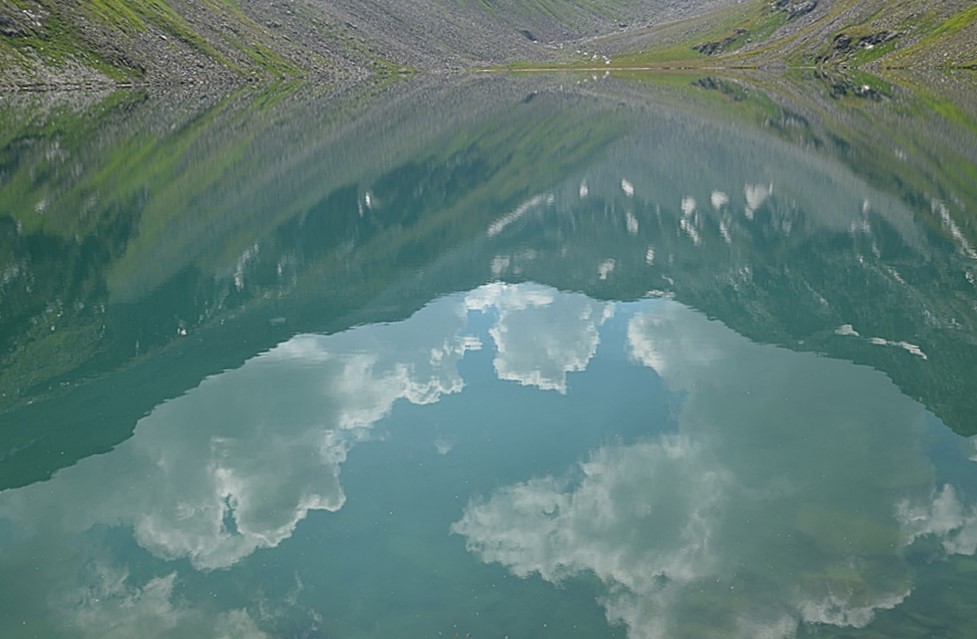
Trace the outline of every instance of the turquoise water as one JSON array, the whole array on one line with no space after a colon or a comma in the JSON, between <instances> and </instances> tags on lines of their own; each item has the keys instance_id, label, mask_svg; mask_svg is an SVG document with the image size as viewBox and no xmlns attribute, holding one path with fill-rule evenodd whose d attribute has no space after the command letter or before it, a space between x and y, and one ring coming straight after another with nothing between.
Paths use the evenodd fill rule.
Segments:
<instances>
[{"instance_id":1,"label":"turquoise water","mask_svg":"<svg viewBox=\"0 0 977 639\"><path fill-rule=\"evenodd\" d=\"M0 634L5 637L346 637L621 638L968 637L977 618L977 262L972 173L977 157L973 131L927 111L895 130L917 103L894 88L882 103L828 102L816 83L769 95L748 82L671 78L662 83L564 78L481 78L443 87L420 80L377 95L240 97L178 110L137 95L100 109L62 109L40 124L23 115L2 157L0 328Z\"/></svg>"}]
</instances>

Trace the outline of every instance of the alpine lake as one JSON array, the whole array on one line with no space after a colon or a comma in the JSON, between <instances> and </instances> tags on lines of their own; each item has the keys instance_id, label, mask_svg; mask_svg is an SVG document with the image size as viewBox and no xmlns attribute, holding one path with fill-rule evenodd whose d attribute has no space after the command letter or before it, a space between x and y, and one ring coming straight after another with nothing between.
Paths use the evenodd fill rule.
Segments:
<instances>
[{"instance_id":1,"label":"alpine lake","mask_svg":"<svg viewBox=\"0 0 977 639\"><path fill-rule=\"evenodd\" d=\"M0 637L21 638L532 639L861 639L972 638L977 621L977 87L974 73L920 78L834 77L811 71L773 75L593 74L430 76L330 93L300 84L222 94L122 91L105 96L16 94L0 97Z\"/></svg>"}]
</instances>

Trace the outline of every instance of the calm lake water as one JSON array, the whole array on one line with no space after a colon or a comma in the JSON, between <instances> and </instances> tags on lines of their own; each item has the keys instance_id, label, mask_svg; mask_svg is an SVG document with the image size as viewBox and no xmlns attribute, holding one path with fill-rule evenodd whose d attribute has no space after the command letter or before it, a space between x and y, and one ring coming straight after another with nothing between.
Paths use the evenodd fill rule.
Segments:
<instances>
[{"instance_id":1,"label":"calm lake water","mask_svg":"<svg viewBox=\"0 0 977 639\"><path fill-rule=\"evenodd\" d=\"M0 637L164 637L594 639L971 637L977 614L977 100L956 105L865 79L562 76L464 79L445 85L424 79L337 95L317 95L302 86L225 97L119 94L88 104L29 96L3 106L0 168Z\"/></svg>"}]
</instances>

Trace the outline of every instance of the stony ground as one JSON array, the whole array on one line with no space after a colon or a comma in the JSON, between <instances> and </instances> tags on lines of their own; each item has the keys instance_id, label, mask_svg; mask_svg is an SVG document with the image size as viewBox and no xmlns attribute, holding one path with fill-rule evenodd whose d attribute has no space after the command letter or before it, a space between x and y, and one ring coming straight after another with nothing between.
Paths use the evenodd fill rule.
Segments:
<instances>
[{"instance_id":1,"label":"stony ground","mask_svg":"<svg viewBox=\"0 0 977 639\"><path fill-rule=\"evenodd\" d=\"M681 56L699 55L699 62L716 66L808 65L938 67L977 67L977 7L972 0L945 0L937 4L919 0L494 0L216 0L205 3L189 0L98 0L0 0L0 86L25 88L70 87L115 84L165 84L214 85L303 76L330 83L417 70L439 73L525 61L568 61L580 49L610 55L665 48ZM708 55L689 54L695 46Z\"/></svg>"},{"instance_id":2,"label":"stony ground","mask_svg":"<svg viewBox=\"0 0 977 639\"><path fill-rule=\"evenodd\" d=\"M645 50L654 50L681 44L687 49L700 45L712 45L706 65L741 67L830 65L843 67L932 69L937 68L977 68L977 7L972 0L947 0L936 3L919 0L772 0L754 3L756 9L751 14L740 7L724 7L716 11L701 11L690 20L680 20L593 39L589 46L608 55Z\"/></svg>"},{"instance_id":3,"label":"stony ground","mask_svg":"<svg viewBox=\"0 0 977 639\"><path fill-rule=\"evenodd\" d=\"M286 76L302 76L331 80L398 71L405 68L427 71L447 71L526 60L547 60L559 54L561 42L613 33L637 25L646 27L731 0L502 0L493 4L455 0L249 0L202 3L191 0L167 0L173 14L145 10L134 23L121 0L102 0L110 8L98 14L79 0L0 0L0 84L19 86L79 86L114 82L198 84Z\"/></svg>"}]
</instances>

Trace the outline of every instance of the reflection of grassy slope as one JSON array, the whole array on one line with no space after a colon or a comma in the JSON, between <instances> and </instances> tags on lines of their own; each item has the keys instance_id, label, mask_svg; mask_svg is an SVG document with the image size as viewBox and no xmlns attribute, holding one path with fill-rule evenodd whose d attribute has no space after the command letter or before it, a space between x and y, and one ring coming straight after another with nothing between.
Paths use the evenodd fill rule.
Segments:
<instances>
[{"instance_id":1,"label":"reflection of grassy slope","mask_svg":"<svg viewBox=\"0 0 977 639\"><path fill-rule=\"evenodd\" d=\"M54 165L46 175L65 180L47 205L54 221L23 218L20 233L11 217L0 230L37 293L19 300L12 316L4 288L3 409L18 429L8 437L12 447L29 446L16 463L42 474L111 443L129 432L135 416L217 371L229 368L296 332L341 330L354 323L399 319L435 296L481 283L499 246L486 239L486 229L498 216L588 168L639 119L614 96L564 97L539 89L539 79L489 79L443 90L408 86L381 94L386 99L364 105L355 95L339 105L342 114L297 94L238 98L179 117L152 117L152 104L125 100L104 119L89 119L90 143L55 144L39 133L12 137L27 148L5 164L13 177L36 162L52 162L58 147L85 161L80 176ZM648 274L643 258L651 237L631 238L603 218L590 231L582 224L564 229L586 243L588 265L613 256L626 274L625 248L633 242L636 277L624 288L587 270L588 283L559 259L512 277L535 277L562 288L577 288L595 295L630 298L666 286L662 274L673 277L680 300L698 307L752 338L826 353L876 366L961 432L970 424L956 395L972 373L970 346L959 340L971 330L966 283L943 262L931 264L895 232L878 230L885 265L896 265L907 283L851 262L835 236L767 246L763 234L742 242L730 253L718 232L703 235L706 249L676 251L678 272ZM859 169L867 182L907 200L920 215L930 215L928 202L905 194L948 191L923 132L904 132L917 145L920 158L894 168L884 135L893 122L873 113L874 103L848 97L832 101L809 89L785 87L772 96L741 80L667 76L666 86L630 87L621 101L667 106L687 119L724 122L730 130L778 138L837 164ZM76 416L59 426L93 425L83 408L108 387L138 399L110 409L98 446L77 437L75 452L60 457L50 438L63 431L44 430L56 414ZM926 363L899 349L883 349L817 332L832 322L858 322L859 329L890 337L922 335ZM747 257L764 282L744 297L716 276L731 257ZM837 318L797 302L805 286L849 292L838 300ZM893 324L881 324L873 303L898 298L904 311ZM955 330L919 326L926 311L962 322ZM563 249L567 236L542 237L533 227L529 247ZM677 221L662 237L684 237L677 223L679 194L662 202L662 210ZM8 196L3 209L21 216L37 215ZM966 148L969 140L954 125L942 134ZM449 255L453 267L428 276ZM685 151L663 148L677 165ZM776 199L758 218L775 212Z\"/></svg>"},{"instance_id":2,"label":"reflection of grassy slope","mask_svg":"<svg viewBox=\"0 0 977 639\"><path fill-rule=\"evenodd\" d=\"M967 265L937 234L931 234L923 248L911 244L882 216L870 215L871 234L852 236L846 228L828 229L818 219L823 210L795 208L797 204L773 195L748 223L741 212L725 218L725 236L710 214L699 227L697 244L685 233L679 196L662 199L600 202L560 210L562 230L552 230L549 240L531 239L539 254L534 260L518 262L522 277L612 300L641 297L648 290L664 290L753 340L865 364L884 372L908 395L919 400L961 435L977 433L974 398L968 391L977 381L972 363L977 354L977 314L973 306L974 289L961 272ZM920 345L926 359L892 345L872 344L871 336ZM620 211L628 207L640 224L636 234L626 233ZM609 258L614 259L614 272L604 280L599 276L597 265ZM863 338L835 335L836 327L852 324ZM654 246L655 264L646 264L646 249ZM784 234L780 220L787 218L792 223L792 233ZM618 210L617 220L593 211ZM514 240L526 228L513 228ZM789 185L779 187L791 196Z\"/></svg>"},{"instance_id":3,"label":"reflection of grassy slope","mask_svg":"<svg viewBox=\"0 0 977 639\"><path fill-rule=\"evenodd\" d=\"M182 172L200 177L198 184L213 184L205 178L221 171L219 161L228 145L214 144L212 125L221 113L234 118L233 100L190 117L149 115L150 106L128 97L77 115L60 115L39 124L30 121L11 135L4 161L6 177L0 196L0 208L17 222L8 235L16 278L4 293L3 332L0 338L5 364L0 374L7 402L16 402L40 392L48 393L69 370L84 370L100 352L114 347L110 318L106 318L106 267L127 255L132 237L146 211L146 198L160 184L167 184L181 169L176 168L199 146L213 145L218 151L206 164L214 173L196 167ZM128 358L153 344L126 344ZM234 136L227 136L231 152L236 148Z\"/></svg>"},{"instance_id":4,"label":"reflection of grassy slope","mask_svg":"<svg viewBox=\"0 0 977 639\"><path fill-rule=\"evenodd\" d=\"M860 98L825 99L820 82L791 83L778 87L779 93L762 92L746 83L722 90L723 79L715 79L709 83L697 81L689 86L714 93L711 102L727 105L713 114L738 126L757 127L843 166L871 186L904 202L933 237L932 256L904 243L898 234L881 226L875 230L875 244L858 249L866 255L876 251L881 264L855 263L848 237L812 239L802 245L784 244L781 261L791 267L782 271L769 246L756 253L749 246L769 243L762 236L737 249L740 255L753 255L750 266L759 285L747 292L730 289L726 281L708 282L712 274L676 289L677 296L754 339L823 352L867 364L888 373L906 393L919 398L959 433L977 433L976 410L966 389L977 383L972 363L977 355L977 318L973 304L975 266L967 251L977 243L977 185L971 176L977 163L972 121L960 122L926 108L926 101L896 88L885 106ZM852 323L877 335L904 335L919 341L930 359L920 360L898 349L882 349L868 343L822 334L825 322ZM808 291L833 291L830 319L816 303L801 314L796 304ZM720 235L711 237L723 255L726 250ZM894 309L884 315L877 312L879 303ZM777 308L782 299L794 300L791 307ZM691 96L680 103L701 104L702 100ZM950 222L938 206L945 205ZM954 107L957 117L966 110Z\"/></svg>"},{"instance_id":5,"label":"reflection of grassy slope","mask_svg":"<svg viewBox=\"0 0 977 639\"><path fill-rule=\"evenodd\" d=\"M185 119L162 135L140 118L133 124L107 118L101 124L120 134L111 150L101 146L77 181L56 189L43 220L6 226L21 276L13 286L32 280L39 295L4 296L4 367L0 375L6 412L22 426L10 445L32 441L39 424L64 406L88 403L86 388L97 389L124 370L145 411L174 389L191 387L204 375L233 366L283 338L280 330L269 330L269 318L288 315L288 330L341 330L344 316L376 321L360 310L401 277L406 266L417 269L482 234L497 211L560 179L564 172L584 164L613 136L615 118L604 119L582 128L543 100L519 103L525 89L492 98L485 87L459 88L442 97L449 106L462 96L479 107L460 110L464 121L454 124L424 92L409 99L413 128L396 121L396 135L384 126L400 117L377 104L350 127L339 121L309 119L322 113L303 102L279 101L260 112L233 98ZM362 188L371 188L379 208L358 216ZM430 299L425 293L383 318L398 319ZM6 197L19 221L33 213L12 198L30 194L20 191ZM207 336L207 349L187 349L183 333ZM257 259L234 265L243 248L258 245ZM178 352L183 363L160 370L158 360L175 357ZM72 218L69 213L82 200L89 201L87 214ZM31 162L11 163L13 174L31 171ZM41 145L34 158L45 157L57 139ZM152 380L139 371L152 369L164 378ZM61 426L85 422L86 416L78 414ZM522 116L517 127L507 126L514 112ZM152 103L137 105L149 117ZM70 273L67 284L55 271ZM322 125L322 137L308 134ZM352 158L353 139L361 150Z\"/></svg>"},{"instance_id":6,"label":"reflection of grassy slope","mask_svg":"<svg viewBox=\"0 0 977 639\"><path fill-rule=\"evenodd\" d=\"M927 262L914 258L906 264L893 255L891 264L904 273L907 283L887 282L876 293L849 300L850 314L865 325L916 336L927 343L940 363L921 363L896 352L828 342L826 351L869 364L887 372L908 394L917 397L960 433L977 433L973 407L962 390L976 383L972 362L977 350L977 322L972 304L974 289L964 276L975 271L966 252L977 244L977 199L975 121L972 109L962 108L947 96L910 94L897 86L883 103L853 97L825 100L817 82L801 82L780 86L782 102L807 116L806 120L814 124L805 137L820 141L820 152L841 162L870 185L903 201L946 242L945 249L958 254L952 262ZM872 301L900 298L904 326L881 326ZM849 276L844 274L832 287L843 291ZM949 108L937 110L929 108L935 101ZM805 339L801 334L791 333L787 339ZM823 265L824 273L831 273L830 262ZM929 316L932 327L919 320ZM816 282L817 269L808 276ZM768 122L765 115L756 122ZM852 273L860 270L852 264Z\"/></svg>"},{"instance_id":7,"label":"reflection of grassy slope","mask_svg":"<svg viewBox=\"0 0 977 639\"><path fill-rule=\"evenodd\" d=\"M82 113L55 111L50 118L39 121L14 109L5 112L7 121L20 124L10 129L2 157L4 180L0 193L0 210L5 216L5 268L12 277L3 287L3 323L0 329L0 348L5 361L0 373L6 401L15 401L38 384L50 384L66 371L85 365L103 346L106 331L104 310L105 282L100 269L124 253L140 195L138 185L114 192L101 176L103 166L119 165L125 177L126 156L132 153L131 138L118 123L131 110L138 112L143 95L118 93Z\"/></svg>"},{"instance_id":8,"label":"reflection of grassy slope","mask_svg":"<svg viewBox=\"0 0 977 639\"><path fill-rule=\"evenodd\" d=\"M65 105L57 105L48 111L44 111L40 99L21 105L6 105L0 109L0 171L4 177L0 191L0 212L17 214L19 223L32 230L39 230L46 227L56 231L60 224L68 224L72 229L76 224L81 202L73 202L75 208L70 212L53 212L57 216L69 214L75 221L61 219L51 220L49 211L41 203L49 189L41 189L38 185L51 184L60 189L68 189L70 181L65 174L65 159L69 157L78 161L83 160L78 155L84 145L91 146L90 132L112 112L127 108L140 100L137 95L119 91L80 113ZM57 141L39 153L39 140ZM33 214L41 208L48 216Z\"/></svg>"},{"instance_id":9,"label":"reflection of grassy slope","mask_svg":"<svg viewBox=\"0 0 977 639\"><path fill-rule=\"evenodd\" d=\"M840 97L826 104L822 93L811 91L818 83L807 82L803 81L784 86L799 107L814 115L825 129L820 134L832 153L871 184L930 210L919 212L924 216L930 216L933 224L951 235L947 222L934 209L935 203L945 204L955 226L962 231L964 240L972 247L977 245L977 187L977 147L973 144L977 125L977 114L959 107L950 97L931 90L920 93L907 91L897 84L890 85L892 90L879 101L857 97ZM822 86L836 85L839 80L825 77ZM870 77L855 80L861 87L874 80ZM896 81L907 82L907 76L892 76Z\"/></svg>"},{"instance_id":10,"label":"reflection of grassy slope","mask_svg":"<svg viewBox=\"0 0 977 639\"><path fill-rule=\"evenodd\" d=\"M635 72L621 74L629 80L673 87L669 102L718 119L751 127L760 127L771 134L837 160L872 185L930 209L933 200L947 204L952 218L971 246L977 246L977 187L977 144L977 111L951 94L934 90L941 78L893 75L890 83L866 74L828 75L815 72L803 72L774 79L762 76L649 75ZM945 226L945 222L933 209L919 212L937 227ZM871 87L872 92L861 96L855 93L863 87ZM668 94L656 88L659 97Z\"/></svg>"},{"instance_id":11,"label":"reflection of grassy slope","mask_svg":"<svg viewBox=\"0 0 977 639\"><path fill-rule=\"evenodd\" d=\"M365 121L333 140L327 130L320 145L263 149L262 135L268 136L285 121L282 115L268 115L261 122L279 122L262 133L263 126L234 125L249 132L236 139L234 149L222 149L219 159L198 161L210 167L202 174L190 165L183 173L162 175L140 223L140 235L133 240L124 258L111 268L110 287L125 299L130 289L143 289L178 271L183 261L197 262L205 272L225 269L253 243L253 224L272 227L311 208L326 195L324 190L346 182L355 183L375 172L369 165L377 163L369 153L389 144L405 161L404 152L417 153L420 140L411 131L430 127L430 123L404 122L401 126L384 122L381 129L373 129L374 120ZM537 179L556 175L565 162L580 160L570 152L564 157L542 157L554 143L546 138L573 138L573 132L555 130L553 125L536 122L519 128L518 137L508 137L501 120L493 118L472 121L471 128L431 150L425 164L434 165L448 161L444 153L490 154L503 147L514 148L527 158L521 163L512 162L493 168L496 191L505 193L502 174L520 177L530 173ZM474 139L489 140L496 138L491 149L459 147ZM282 198L281 185L283 180L291 185L291 193ZM279 162L268 163L266 157L278 154ZM303 119L291 113L287 118ZM291 132L287 138L299 139Z\"/></svg>"}]
</instances>

